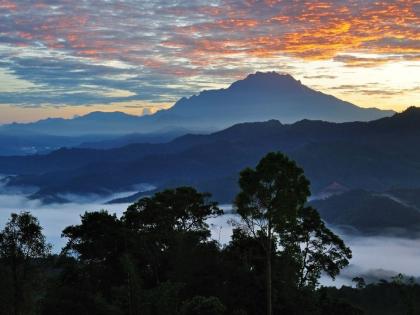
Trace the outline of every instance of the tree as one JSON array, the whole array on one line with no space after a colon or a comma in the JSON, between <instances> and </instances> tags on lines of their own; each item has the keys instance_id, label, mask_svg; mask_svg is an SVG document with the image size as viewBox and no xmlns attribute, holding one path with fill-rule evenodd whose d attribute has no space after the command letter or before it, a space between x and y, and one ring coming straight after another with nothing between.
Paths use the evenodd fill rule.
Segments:
<instances>
[{"instance_id":1,"label":"tree","mask_svg":"<svg viewBox=\"0 0 420 315\"><path fill-rule=\"evenodd\" d=\"M65 271L69 275L65 278L71 287L76 286L87 288L85 295L90 295L99 297L107 303L111 303L119 297L115 294L115 289L124 286L132 274L128 272L130 268L128 257L126 254L126 237L123 225L116 215L108 213L107 211L102 210L95 212L86 212L81 217L81 224L67 227L63 230L62 235L68 239L66 246L63 248L62 255L76 258L78 272L72 271L73 265L67 264ZM126 291L130 292L130 288L126 288ZM129 297L129 293L123 295ZM86 276L81 277L82 274Z\"/></svg>"},{"instance_id":2,"label":"tree","mask_svg":"<svg viewBox=\"0 0 420 315\"><path fill-rule=\"evenodd\" d=\"M239 181L240 191L236 198L235 203L236 210L240 216L247 230L257 238L262 240L261 244L264 249L266 257L266 277L267 311L268 315L272 315L272 285L271 281L272 277L271 264L274 249L273 244L281 231L289 224L295 220L299 211L304 205L309 195L309 181L305 178L303 170L281 153L268 153L258 164L255 169L247 168L241 172Z\"/></svg>"},{"instance_id":3,"label":"tree","mask_svg":"<svg viewBox=\"0 0 420 315\"><path fill-rule=\"evenodd\" d=\"M351 251L338 236L325 226L318 213L313 207L304 207L298 210L297 220L294 222L290 222L280 234L280 244L286 254L294 258L298 268L298 288L306 287L315 288L321 275L321 272L324 272L334 279L338 274L341 269L348 265L349 260L352 256Z\"/></svg>"},{"instance_id":4,"label":"tree","mask_svg":"<svg viewBox=\"0 0 420 315\"><path fill-rule=\"evenodd\" d=\"M239 312L241 309L246 310L246 314L260 314L265 307L265 254L264 249L261 245L262 240L254 237L242 229L233 229L231 240L222 250L223 260L223 269L225 272L223 276L224 282L226 286L224 293L226 297L223 302L231 312L235 310Z\"/></svg>"},{"instance_id":5,"label":"tree","mask_svg":"<svg viewBox=\"0 0 420 315\"><path fill-rule=\"evenodd\" d=\"M110 214L104 210L94 212L85 212L81 217L81 224L67 227L62 231L62 237L66 237L68 240L63 252L77 257L82 263L89 265L93 265L96 269L101 262L117 260L124 249L124 245L122 225L115 214Z\"/></svg>"},{"instance_id":6,"label":"tree","mask_svg":"<svg viewBox=\"0 0 420 315\"><path fill-rule=\"evenodd\" d=\"M155 284L165 280L161 275L167 272L169 268L164 264L167 263L168 253L177 246L188 243L193 244L198 244L206 240L210 235L210 231L206 220L211 217L220 215L224 212L217 207L217 203L208 201L210 195L197 192L193 187L179 187L174 189L170 189L157 193L152 197L148 197L141 199L136 203L128 207L122 218L124 224L133 234L132 240L136 239L138 244L143 244L142 248L145 259L149 261L147 265L153 275Z\"/></svg>"},{"instance_id":7,"label":"tree","mask_svg":"<svg viewBox=\"0 0 420 315\"><path fill-rule=\"evenodd\" d=\"M197 192L193 187L179 187L178 188L165 190L157 193L152 197L143 198L130 206L124 214L123 219L129 227L145 231L154 231L158 230L163 233L176 231L204 233L204 237L209 234L207 222L205 221L209 218L223 214L223 211L217 207L217 203L208 201L210 194Z\"/></svg>"},{"instance_id":8,"label":"tree","mask_svg":"<svg viewBox=\"0 0 420 315\"><path fill-rule=\"evenodd\" d=\"M20 214L12 213L10 218L3 229L0 233L0 259L11 269L13 288L13 309L15 315L21 314L22 305L25 305L24 283L28 280L31 264L34 260L46 257L50 252L51 247L46 241L45 237L42 233L42 229L37 218L28 212L21 212Z\"/></svg>"},{"instance_id":9,"label":"tree","mask_svg":"<svg viewBox=\"0 0 420 315\"><path fill-rule=\"evenodd\" d=\"M181 310L181 315L220 315L224 314L225 310L224 306L217 297L212 297L195 296L190 301L185 302Z\"/></svg>"},{"instance_id":10,"label":"tree","mask_svg":"<svg viewBox=\"0 0 420 315\"><path fill-rule=\"evenodd\" d=\"M206 219L222 213L215 203L207 201L208 195L200 193L189 187L180 187L175 189L164 191L142 199L130 206L120 219L106 211L88 212L81 216L81 223L64 229L62 236L69 239L63 251L64 257L74 258L75 264L67 264L62 272L65 286L76 296L82 289L85 297L82 303L98 304L103 310L133 314L143 313L145 309L155 309L163 300L159 293L164 291L169 301L180 303L177 293L180 283L193 282L193 271L203 269L205 264L196 264L202 259L200 253L213 257L217 254L217 247L207 240L210 235ZM158 308L165 313L162 307ZM172 308L174 312L179 309Z\"/></svg>"},{"instance_id":11,"label":"tree","mask_svg":"<svg viewBox=\"0 0 420 315\"><path fill-rule=\"evenodd\" d=\"M363 277L354 277L352 280L352 282L355 282L357 290L358 289L362 289L366 287L366 283Z\"/></svg>"}]
</instances>

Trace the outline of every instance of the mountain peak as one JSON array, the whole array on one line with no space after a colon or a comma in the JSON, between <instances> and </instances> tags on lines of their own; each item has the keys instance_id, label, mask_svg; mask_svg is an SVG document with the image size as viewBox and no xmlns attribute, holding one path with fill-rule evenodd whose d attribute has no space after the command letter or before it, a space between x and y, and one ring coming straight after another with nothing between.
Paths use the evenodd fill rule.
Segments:
<instances>
[{"instance_id":1,"label":"mountain peak","mask_svg":"<svg viewBox=\"0 0 420 315\"><path fill-rule=\"evenodd\" d=\"M81 116L78 117L83 118L93 118L112 117L132 117L134 116L120 111L114 111L110 112L100 111L93 111Z\"/></svg>"},{"instance_id":2,"label":"mountain peak","mask_svg":"<svg viewBox=\"0 0 420 315\"><path fill-rule=\"evenodd\" d=\"M297 89L301 89L303 86L300 81L296 80L289 74L282 74L274 71L266 72L261 72L257 71L256 73L250 74L244 79L234 82L230 87L230 89L247 89L251 88L266 89L274 89L286 91Z\"/></svg>"},{"instance_id":3,"label":"mountain peak","mask_svg":"<svg viewBox=\"0 0 420 315\"><path fill-rule=\"evenodd\" d=\"M384 128L391 128L391 130L396 128L400 128L406 130L408 129L417 130L420 123L420 107L416 107L412 106L403 111L399 113L395 113L395 114L389 117L385 117L381 119L372 122L370 123L381 126Z\"/></svg>"},{"instance_id":4,"label":"mountain peak","mask_svg":"<svg viewBox=\"0 0 420 315\"><path fill-rule=\"evenodd\" d=\"M139 117L137 116L132 115L119 111L108 112L100 111L95 111L91 112L86 114L87 115L78 116L74 118L77 121L92 121L96 122L97 121L109 122L124 121L131 120L135 120Z\"/></svg>"},{"instance_id":5,"label":"mountain peak","mask_svg":"<svg viewBox=\"0 0 420 315\"><path fill-rule=\"evenodd\" d=\"M278 78L296 81L290 74L286 73L279 73L275 71L269 71L265 72L257 71L257 72L249 74L246 78L247 79L271 79L280 79Z\"/></svg>"},{"instance_id":6,"label":"mountain peak","mask_svg":"<svg viewBox=\"0 0 420 315\"><path fill-rule=\"evenodd\" d=\"M407 109L400 113L395 114L395 116L403 118L407 118L420 119L420 107L411 106L407 108Z\"/></svg>"},{"instance_id":7,"label":"mountain peak","mask_svg":"<svg viewBox=\"0 0 420 315\"><path fill-rule=\"evenodd\" d=\"M418 107L412 106L399 113L396 113L392 116L387 118L393 121L408 124L406 125L416 124L420 122L420 107Z\"/></svg>"}]
</instances>

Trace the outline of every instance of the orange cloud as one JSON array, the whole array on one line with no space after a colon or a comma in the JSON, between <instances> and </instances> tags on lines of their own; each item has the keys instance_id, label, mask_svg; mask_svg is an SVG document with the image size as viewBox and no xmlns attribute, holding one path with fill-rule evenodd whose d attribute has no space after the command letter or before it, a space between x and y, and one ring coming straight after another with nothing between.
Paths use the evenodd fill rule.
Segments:
<instances>
[{"instance_id":1,"label":"orange cloud","mask_svg":"<svg viewBox=\"0 0 420 315\"><path fill-rule=\"evenodd\" d=\"M345 5L337 5L335 1L315 1L307 2L297 1L288 6L282 3L278 13L266 19L253 16L255 6L261 6L261 3L254 3L244 11L238 10L238 16L249 15L245 19L230 19L231 13L225 13L229 18L217 20L211 23L205 23L191 26L188 31L199 35L190 50L187 43L184 48L190 51L192 57L205 54L227 55L244 52L254 57L268 57L282 54L286 54L301 58L314 60L323 59L330 59L343 52L366 52L380 54L392 53L401 55L408 54L420 54L420 36L418 30L420 19L415 6L420 5L419 1L401 0L392 2L384 1L369 2L355 1L350 1ZM267 4L272 7L277 5L278 1L268 1ZM219 33L223 29L227 30L223 33Z\"/></svg>"},{"instance_id":2,"label":"orange cloud","mask_svg":"<svg viewBox=\"0 0 420 315\"><path fill-rule=\"evenodd\" d=\"M4 0L0 0L0 9L9 10L14 11L12 10L17 10L17 4L12 1Z\"/></svg>"},{"instance_id":3,"label":"orange cloud","mask_svg":"<svg viewBox=\"0 0 420 315\"><path fill-rule=\"evenodd\" d=\"M134 1L119 2L92 0L88 6L78 2L57 1L58 5L51 6L36 0L33 6L17 4L9 0L0 0L0 8L20 11L13 19L14 25L10 25L18 45L29 45L31 41L35 44L40 42L50 49L62 50L71 55L95 59L112 60L116 59L159 71L175 73L173 66L191 70L178 73L195 75L198 67L217 66L228 60L238 62L247 58L270 58L278 56L290 56L310 60L323 60L332 59L345 53L373 53L385 56L377 60L377 65L393 60L415 60L420 53L419 12L420 0L379 0L375 1L355 0L344 1L326 0L296 0L290 1L280 0L248 1L224 0L218 5L173 5L143 9ZM375 60L356 61L349 58L340 58L350 66L375 66ZM396 57L388 58L384 55L397 55Z\"/></svg>"}]
</instances>

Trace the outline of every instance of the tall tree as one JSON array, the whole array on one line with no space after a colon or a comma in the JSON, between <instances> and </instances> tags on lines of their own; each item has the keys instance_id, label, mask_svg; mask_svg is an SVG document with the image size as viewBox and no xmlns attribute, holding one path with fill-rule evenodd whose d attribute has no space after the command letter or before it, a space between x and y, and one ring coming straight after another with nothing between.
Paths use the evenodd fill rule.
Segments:
<instances>
[{"instance_id":1,"label":"tall tree","mask_svg":"<svg viewBox=\"0 0 420 315\"><path fill-rule=\"evenodd\" d=\"M298 210L297 220L288 224L280 233L280 246L284 249L284 253L295 260L297 266L298 272L297 286L300 288L305 287L315 288L317 285L322 272L324 272L334 279L339 274L340 270L349 264L349 260L352 256L351 251L340 238L329 229L325 225L316 209L309 207L304 207Z\"/></svg>"},{"instance_id":2,"label":"tall tree","mask_svg":"<svg viewBox=\"0 0 420 315\"><path fill-rule=\"evenodd\" d=\"M262 246L264 249L266 257L266 273L267 315L272 315L272 269L271 265L275 241L281 231L291 222L296 220L299 211L304 205L309 195L309 181L305 178L303 170L297 166L294 162L281 153L268 153L258 164L255 169L247 168L241 172L239 181L240 191L235 200L235 207L248 231L257 238L262 240Z\"/></svg>"},{"instance_id":3,"label":"tall tree","mask_svg":"<svg viewBox=\"0 0 420 315\"><path fill-rule=\"evenodd\" d=\"M22 314L21 310L23 305L25 305L23 288L25 283L28 279L31 263L36 259L46 257L50 252L51 247L46 241L45 237L42 233L42 228L39 223L38 219L28 212L21 212L20 214L12 213L10 218L3 229L0 233L0 258L4 263L10 267L12 275L13 291L13 311L15 315Z\"/></svg>"}]
</instances>

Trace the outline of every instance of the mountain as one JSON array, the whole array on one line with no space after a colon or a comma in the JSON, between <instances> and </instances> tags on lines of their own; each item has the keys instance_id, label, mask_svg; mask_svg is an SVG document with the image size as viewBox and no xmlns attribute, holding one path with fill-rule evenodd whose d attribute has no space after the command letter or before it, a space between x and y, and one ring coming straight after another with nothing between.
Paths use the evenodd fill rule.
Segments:
<instances>
[{"instance_id":1,"label":"mountain","mask_svg":"<svg viewBox=\"0 0 420 315\"><path fill-rule=\"evenodd\" d=\"M420 211L419 204L410 202L413 197L418 199L420 193L420 189L414 189L406 190L402 189L397 191L387 191L382 193L359 190L354 190L322 200L316 200L309 203L315 207L326 222L342 228L349 228L354 231L370 234L384 234L388 233L405 235L409 234L417 236L420 231Z\"/></svg>"},{"instance_id":2,"label":"mountain","mask_svg":"<svg viewBox=\"0 0 420 315\"><path fill-rule=\"evenodd\" d=\"M275 120L260 122L239 124L209 135L185 135L167 143L145 144L133 144L119 148L106 150L92 149L62 149L49 154L19 157L0 157L0 174L14 174L18 176L8 177L8 185L21 187L26 186L38 187L38 192L32 196L41 199L66 193L79 194L94 193L107 195L112 192L131 191L138 185L146 183L155 186L157 190L176 185L193 185L204 191L212 192L219 202L230 202L237 191L237 180L239 171L248 166L255 166L262 156L271 151L282 151L297 161L311 181L311 188L314 195L333 192L358 189L381 191L397 188L420 188L420 150L417 143L420 138L420 108L410 108L405 112L370 122L335 123L305 120L292 124L283 124ZM340 189L331 189L338 186L333 183L339 183Z\"/></svg>"},{"instance_id":3,"label":"mountain","mask_svg":"<svg viewBox=\"0 0 420 315\"><path fill-rule=\"evenodd\" d=\"M113 134L66 136L58 136L46 134L29 133L27 134L13 134L8 133L4 134L0 134L0 156L17 156L39 154L45 154L63 148L70 148L74 147L85 148L108 149L125 146L134 143L163 143L190 132L184 129L173 129L175 130L162 131L154 133L118 135Z\"/></svg>"},{"instance_id":4,"label":"mountain","mask_svg":"<svg viewBox=\"0 0 420 315\"><path fill-rule=\"evenodd\" d=\"M168 142L178 137L193 132L186 129L179 128L166 131L164 130L154 133L148 133L144 134L140 133L129 134L121 136L113 137L109 139L100 140L98 139L95 140L91 139L90 142L84 142L76 146L82 148L104 149L108 149L122 147L130 144L139 143L163 143Z\"/></svg>"},{"instance_id":5,"label":"mountain","mask_svg":"<svg viewBox=\"0 0 420 315\"><path fill-rule=\"evenodd\" d=\"M321 120L333 122L358 121L368 121L392 115L393 111L384 111L372 108L368 109L361 108L353 104L341 100L333 96L316 91L305 86L291 76L286 74L282 75L275 72L258 72L249 76L244 79L236 82L226 89L204 91L189 98L182 98L170 109L158 112L152 117L156 122L173 124L182 122L183 126L192 129L198 128L204 125L216 129L224 128L241 122L262 121L276 119L286 123L292 123L302 119Z\"/></svg>"},{"instance_id":6,"label":"mountain","mask_svg":"<svg viewBox=\"0 0 420 315\"><path fill-rule=\"evenodd\" d=\"M62 137L50 135L29 134L27 135L0 134L0 156L26 155L31 154L41 154L50 152L59 149L61 146L66 145L72 146L77 145L80 143L77 139L66 137ZM84 140L87 141L88 139Z\"/></svg>"},{"instance_id":7,"label":"mountain","mask_svg":"<svg viewBox=\"0 0 420 315\"><path fill-rule=\"evenodd\" d=\"M285 75L274 72L258 72L248 76L244 79L235 82L225 89L203 91L188 98L182 98L170 108L147 116L134 116L118 112L107 113L101 112L94 112L87 115L70 119L52 118L26 124L11 124L0 127L0 132L29 133L35 133L71 136L89 134L121 134L158 132L163 129L170 130L181 128L205 132L219 130L238 123L276 119L286 123L292 123L302 119L321 120L334 122L357 121L368 121L392 115L393 111L385 111L373 108L368 109L362 108L329 95L310 89L289 75Z\"/></svg>"},{"instance_id":8,"label":"mountain","mask_svg":"<svg viewBox=\"0 0 420 315\"><path fill-rule=\"evenodd\" d=\"M34 133L44 135L69 136L75 136L101 134L110 135L114 134L119 134L119 135L131 133L138 129L139 121L139 117L119 112L92 112L88 114L69 119L59 118L49 118L35 122L29 123L16 123L0 126L0 133L17 134L29 134Z\"/></svg>"}]
</instances>

